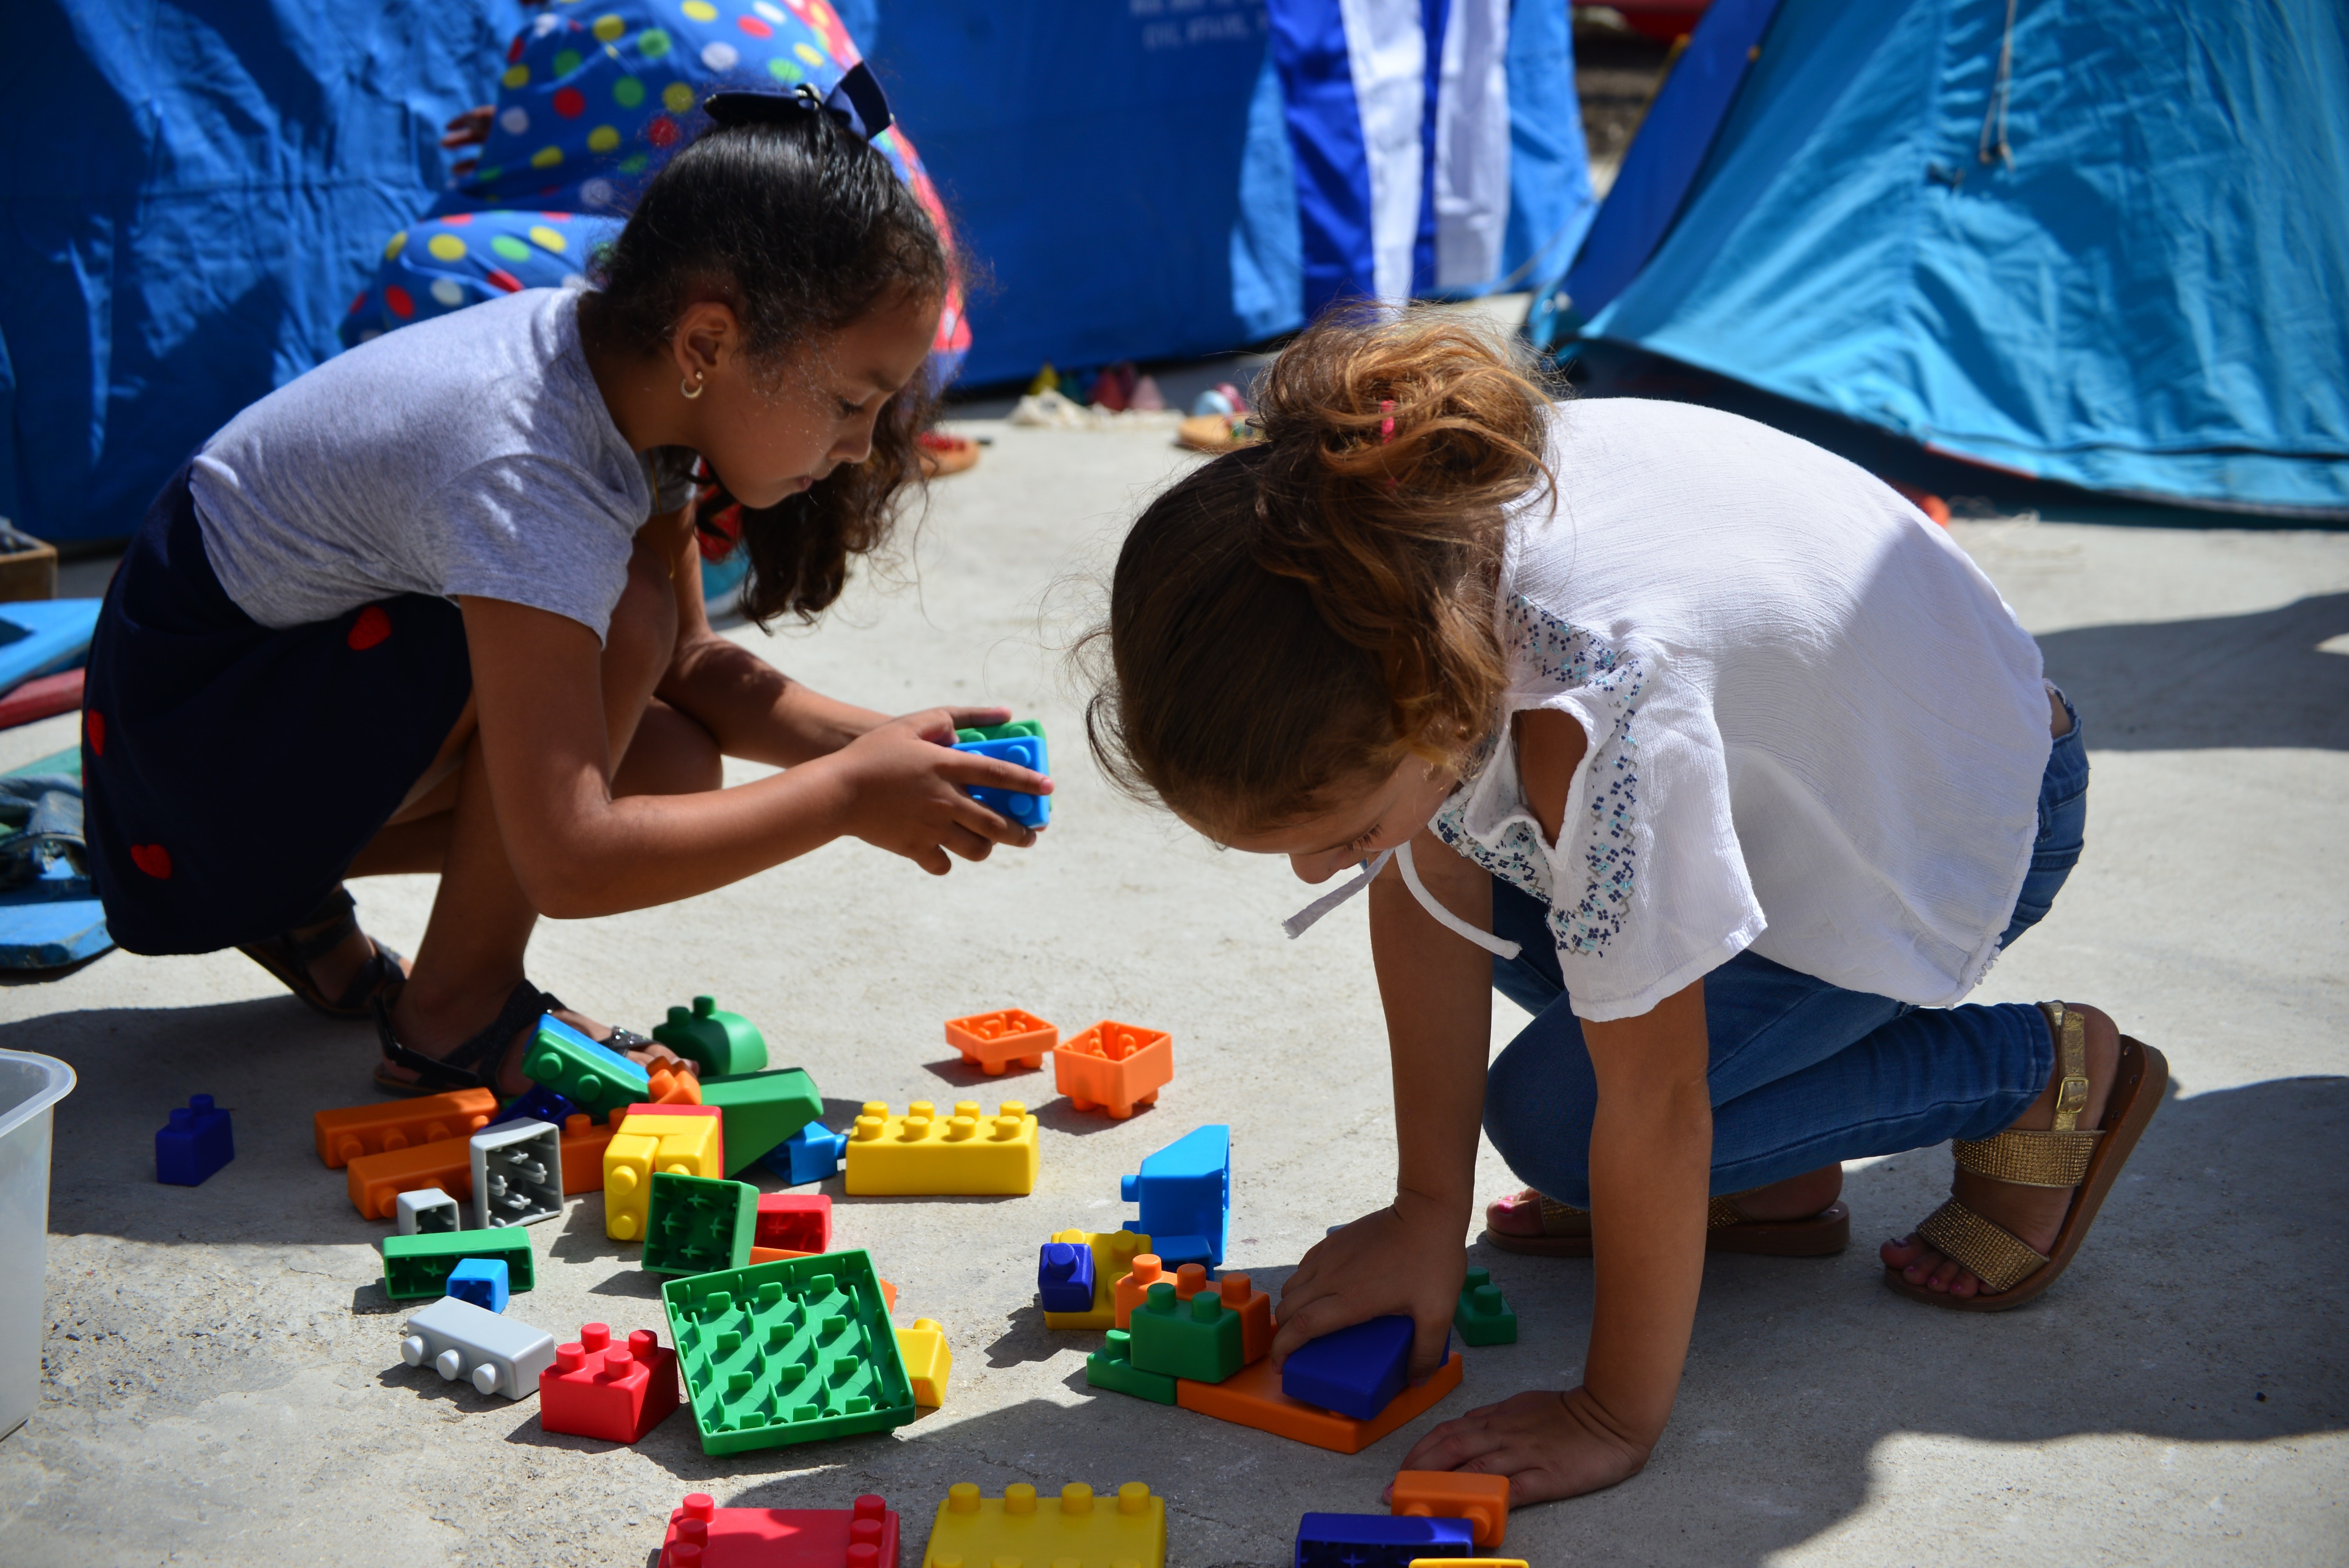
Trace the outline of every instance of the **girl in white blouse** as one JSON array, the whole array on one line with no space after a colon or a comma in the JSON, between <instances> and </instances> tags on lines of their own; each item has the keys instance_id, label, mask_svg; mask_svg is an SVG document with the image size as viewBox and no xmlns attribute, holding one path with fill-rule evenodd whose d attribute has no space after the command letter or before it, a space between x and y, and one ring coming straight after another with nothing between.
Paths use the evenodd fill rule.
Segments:
<instances>
[{"instance_id":1,"label":"girl in white blouse","mask_svg":"<svg viewBox=\"0 0 2349 1568\"><path fill-rule=\"evenodd\" d=\"M2166 1066L2093 1007L1961 1005L2002 946L2042 916L2081 849L2087 771L2076 715L2042 676L2038 649L1968 557L1886 486L1833 455L1747 420L1692 407L1637 400L1553 404L1528 366L1449 319L1416 315L1324 322L1281 356L1260 402L1264 440L1196 469L1146 510L1118 561L1091 738L1105 769L1224 845L1288 857L1309 883L1362 861L1365 872L1289 923L1293 933L1364 884L1392 1058L1400 1158L1396 1200L1316 1246L1283 1291L1275 1359L1320 1334L1381 1314L1415 1319L1414 1376L1439 1365L1463 1274L1479 1123L1529 1190L1487 1208L1487 1241L1511 1250L1597 1257L1598 1292L1583 1386L1520 1395L1436 1427L1403 1465L1509 1474L1515 1503L1594 1491L1635 1474L1663 1431L1687 1347L1705 1250L1816 1254L1847 1243L1839 1162L1957 1140L1952 1201L1883 1253L1889 1284L1920 1301L1978 1311L2020 1305L2060 1274L2160 1097ZM1490 985L1537 1015L1488 1071Z\"/></svg>"}]
</instances>

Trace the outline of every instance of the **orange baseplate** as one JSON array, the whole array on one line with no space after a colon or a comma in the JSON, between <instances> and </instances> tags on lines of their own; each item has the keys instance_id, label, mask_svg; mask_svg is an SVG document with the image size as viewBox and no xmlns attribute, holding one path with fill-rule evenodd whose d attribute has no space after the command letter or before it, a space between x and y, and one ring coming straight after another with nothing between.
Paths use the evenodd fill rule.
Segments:
<instances>
[{"instance_id":1,"label":"orange baseplate","mask_svg":"<svg viewBox=\"0 0 2349 1568\"><path fill-rule=\"evenodd\" d=\"M1407 1387L1375 1418L1364 1422L1292 1399L1280 1391L1280 1377L1268 1358L1255 1362L1219 1385L1177 1378L1177 1407L1341 1453L1358 1453L1427 1411L1462 1382L1464 1358L1456 1350L1427 1382L1415 1387Z\"/></svg>"}]
</instances>

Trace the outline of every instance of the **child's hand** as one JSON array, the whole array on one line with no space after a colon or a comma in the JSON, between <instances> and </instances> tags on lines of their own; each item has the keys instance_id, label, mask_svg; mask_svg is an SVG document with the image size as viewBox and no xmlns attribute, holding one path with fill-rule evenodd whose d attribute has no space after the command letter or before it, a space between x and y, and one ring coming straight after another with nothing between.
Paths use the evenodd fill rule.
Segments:
<instances>
[{"instance_id":1,"label":"child's hand","mask_svg":"<svg viewBox=\"0 0 2349 1568\"><path fill-rule=\"evenodd\" d=\"M1509 1477L1511 1508L1595 1491L1620 1482L1644 1468L1651 1449L1626 1435L1585 1388L1570 1390L1526 1392L1439 1425L1421 1439L1402 1460L1401 1470L1457 1470Z\"/></svg>"},{"instance_id":2,"label":"child's hand","mask_svg":"<svg viewBox=\"0 0 2349 1568\"><path fill-rule=\"evenodd\" d=\"M1464 1222L1428 1200L1406 1192L1389 1207L1357 1220L1312 1248L1282 1289L1278 1313L1279 1326L1270 1353L1276 1367L1309 1340L1372 1317L1397 1314L1412 1317L1417 1326L1409 1373L1417 1383L1439 1368L1465 1271Z\"/></svg>"},{"instance_id":3,"label":"child's hand","mask_svg":"<svg viewBox=\"0 0 2349 1568\"><path fill-rule=\"evenodd\" d=\"M1001 719L1003 709L936 709L898 717L868 731L834 754L852 791L845 830L878 847L905 856L936 876L950 870L949 852L973 861L985 860L998 842L1024 848L1035 842L1036 832L980 805L965 792L972 786L1040 795L1052 793L1050 779L1009 762L952 748L956 727Z\"/></svg>"}]
</instances>

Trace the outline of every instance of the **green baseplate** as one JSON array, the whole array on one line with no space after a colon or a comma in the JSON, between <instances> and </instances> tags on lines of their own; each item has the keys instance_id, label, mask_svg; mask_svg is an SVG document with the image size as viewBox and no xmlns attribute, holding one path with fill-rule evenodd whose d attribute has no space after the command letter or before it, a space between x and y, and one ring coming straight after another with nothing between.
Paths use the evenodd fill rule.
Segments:
<instances>
[{"instance_id":1,"label":"green baseplate","mask_svg":"<svg viewBox=\"0 0 2349 1568\"><path fill-rule=\"evenodd\" d=\"M758 1189L745 1183L660 1171L651 1176L642 1267L648 1272L674 1275L690 1275L746 1266L756 1229Z\"/></svg>"},{"instance_id":2,"label":"green baseplate","mask_svg":"<svg viewBox=\"0 0 2349 1568\"><path fill-rule=\"evenodd\" d=\"M912 1391L872 1260L859 1248L674 1279L662 1286L662 1298L705 1453L721 1455L884 1429L909 1422L916 1415Z\"/></svg>"},{"instance_id":3,"label":"green baseplate","mask_svg":"<svg viewBox=\"0 0 2349 1568\"><path fill-rule=\"evenodd\" d=\"M533 1253L526 1229L517 1227L386 1236L382 1243L384 1288L390 1300L414 1300L443 1295L447 1278L459 1263L469 1257L506 1262L512 1293L531 1291L533 1283Z\"/></svg>"}]
</instances>

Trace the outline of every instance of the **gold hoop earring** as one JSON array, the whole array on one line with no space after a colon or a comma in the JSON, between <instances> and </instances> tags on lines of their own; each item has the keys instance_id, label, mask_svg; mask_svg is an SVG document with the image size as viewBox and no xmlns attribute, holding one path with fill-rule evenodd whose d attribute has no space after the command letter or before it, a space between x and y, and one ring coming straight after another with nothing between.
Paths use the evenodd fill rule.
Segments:
<instances>
[{"instance_id":1,"label":"gold hoop earring","mask_svg":"<svg viewBox=\"0 0 2349 1568\"><path fill-rule=\"evenodd\" d=\"M680 394L688 400L697 399L706 388L701 376L698 375L689 384L681 380L680 387Z\"/></svg>"}]
</instances>

